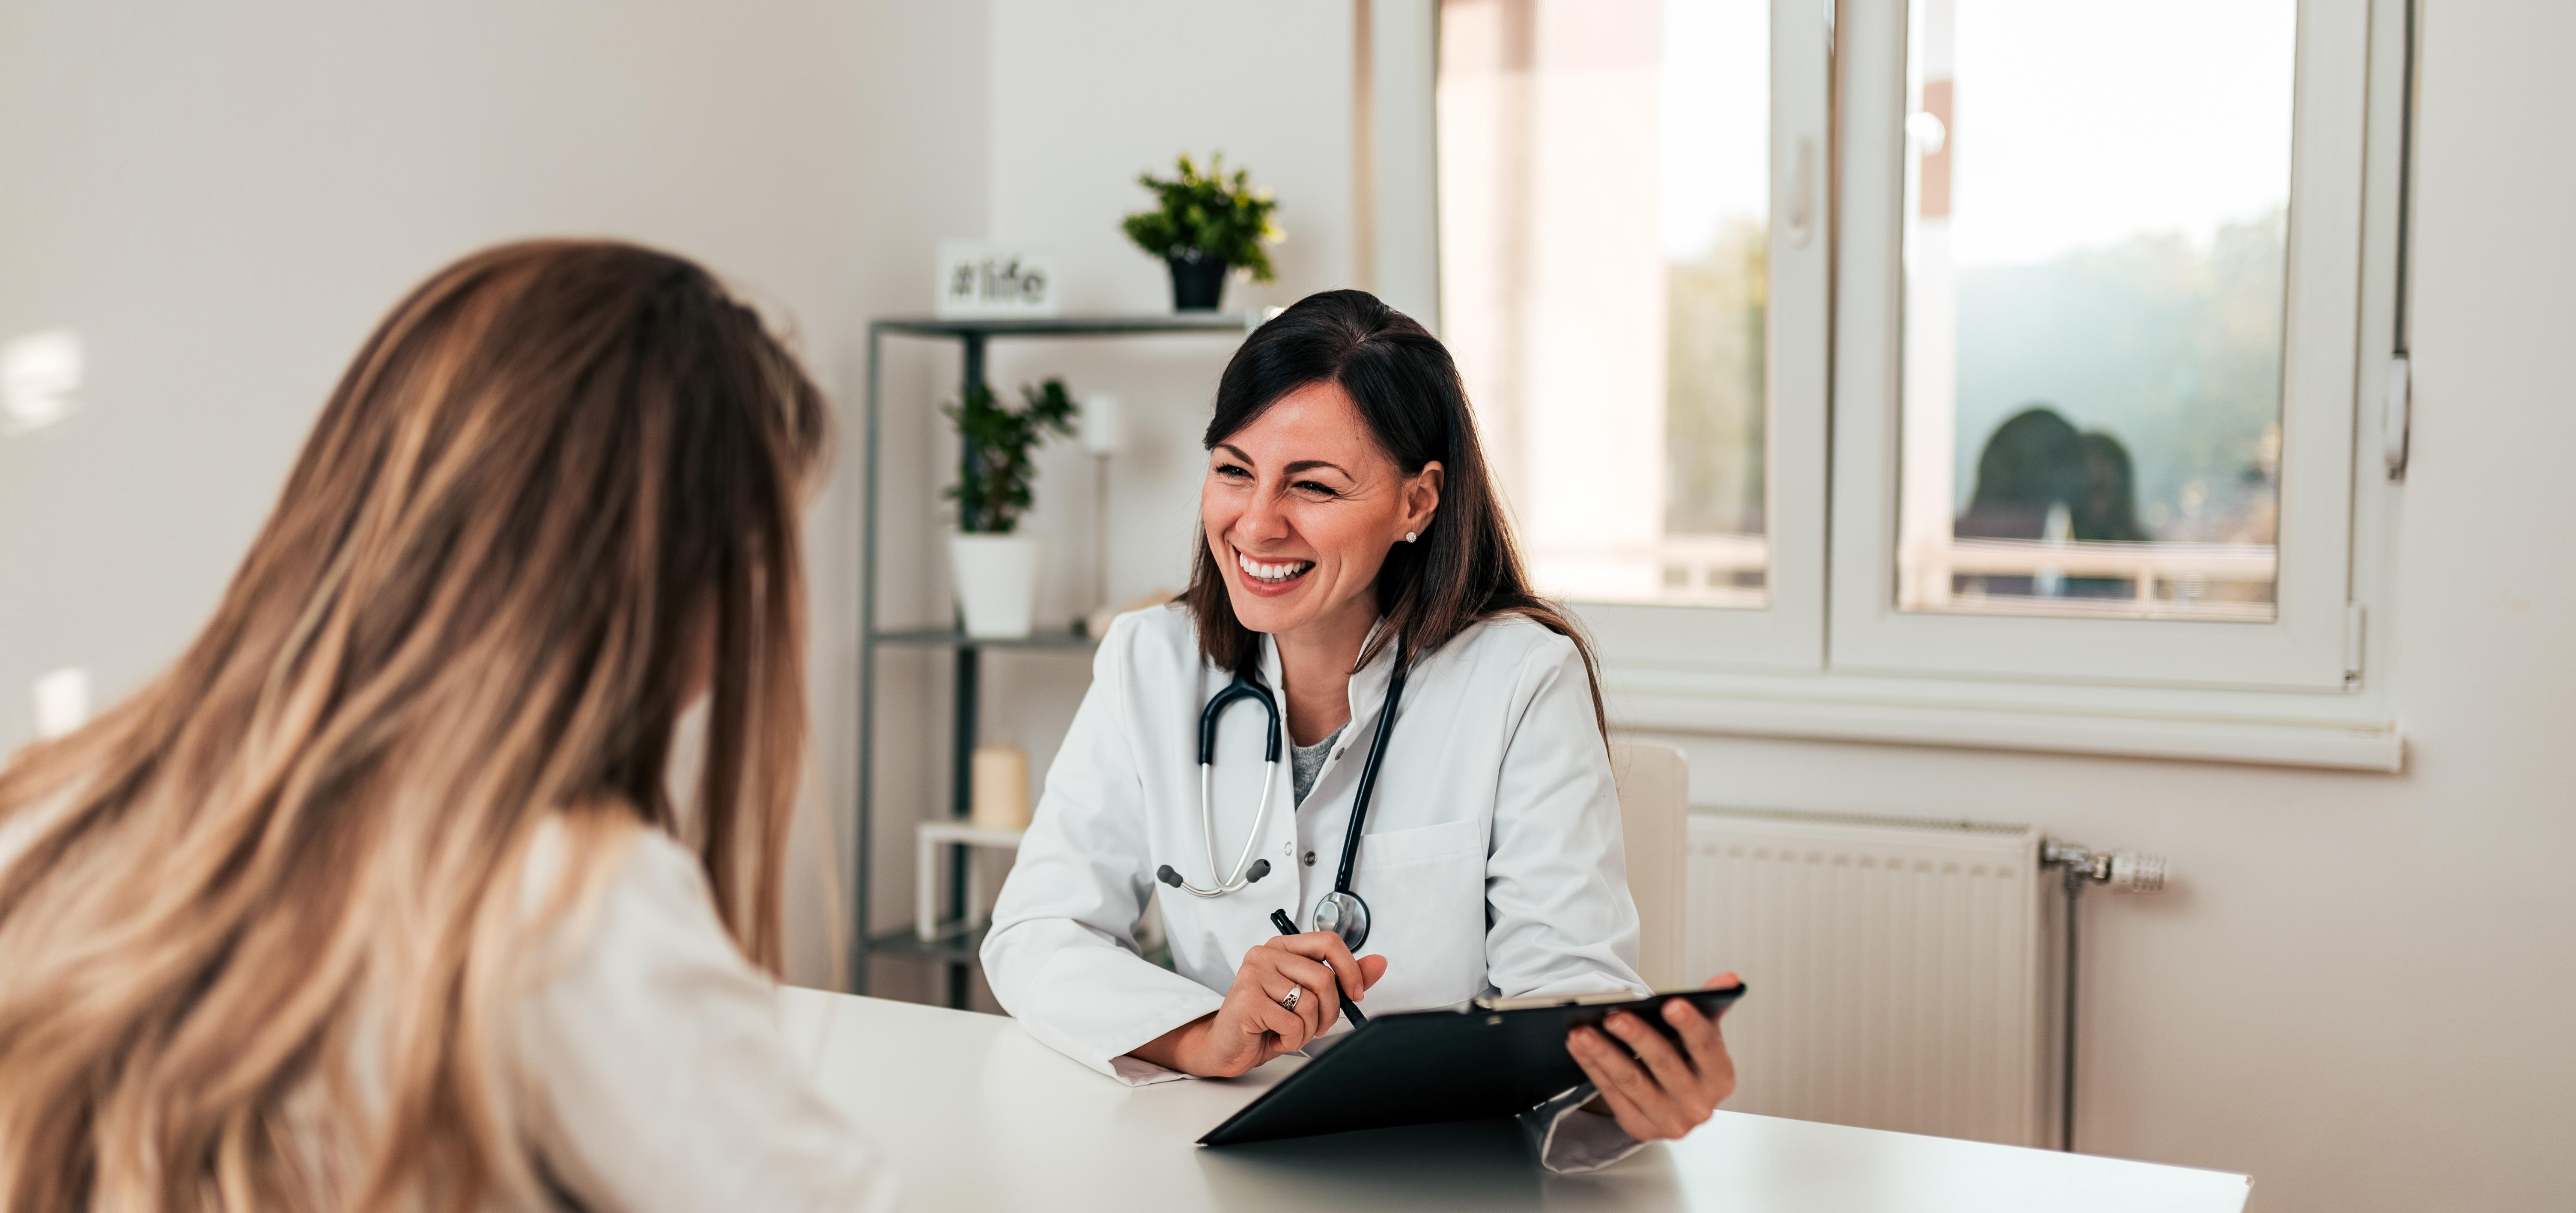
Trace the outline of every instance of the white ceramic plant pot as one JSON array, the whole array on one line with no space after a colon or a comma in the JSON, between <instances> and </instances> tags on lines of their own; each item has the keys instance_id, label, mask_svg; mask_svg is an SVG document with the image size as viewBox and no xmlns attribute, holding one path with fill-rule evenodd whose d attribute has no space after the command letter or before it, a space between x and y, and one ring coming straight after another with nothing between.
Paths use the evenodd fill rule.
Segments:
<instances>
[{"instance_id":1,"label":"white ceramic plant pot","mask_svg":"<svg viewBox=\"0 0 2576 1213\"><path fill-rule=\"evenodd\" d=\"M1021 639L1031 635L1041 546L1035 537L1003 534L961 533L951 534L951 561L956 595L967 635L977 639Z\"/></svg>"}]
</instances>

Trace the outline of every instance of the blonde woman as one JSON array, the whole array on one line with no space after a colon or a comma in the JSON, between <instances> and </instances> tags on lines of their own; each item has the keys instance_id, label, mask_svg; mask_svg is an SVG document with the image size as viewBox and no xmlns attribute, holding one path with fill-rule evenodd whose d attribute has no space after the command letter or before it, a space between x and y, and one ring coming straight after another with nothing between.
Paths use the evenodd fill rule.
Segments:
<instances>
[{"instance_id":1,"label":"blonde woman","mask_svg":"<svg viewBox=\"0 0 2576 1213\"><path fill-rule=\"evenodd\" d=\"M805 1084L772 1022L771 981L781 962L781 858L806 735L799 509L818 472L827 419L815 388L755 317L696 265L646 249L607 243L525 243L478 253L432 277L384 320L345 373L212 621L170 670L82 732L19 752L0 777L0 1210L875 1209L893 1201L884 1163ZM664 784L679 717L702 702L706 720L696 786L676 800Z\"/></svg>"}]
</instances>

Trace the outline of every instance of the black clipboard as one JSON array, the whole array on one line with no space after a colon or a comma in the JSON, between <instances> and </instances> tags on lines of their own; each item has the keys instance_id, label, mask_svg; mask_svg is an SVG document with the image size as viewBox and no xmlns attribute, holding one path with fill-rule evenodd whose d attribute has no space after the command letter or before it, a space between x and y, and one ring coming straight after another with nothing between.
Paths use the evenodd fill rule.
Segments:
<instances>
[{"instance_id":1,"label":"black clipboard","mask_svg":"<svg viewBox=\"0 0 2576 1213\"><path fill-rule=\"evenodd\" d=\"M1671 1037L1675 1031L1661 1018L1660 1007L1667 999L1684 998L1712 1017L1746 993L1742 984L1730 988L1672 991L1639 998L1627 993L1558 999L1477 1000L1460 1008L1378 1015L1200 1138L1198 1145L1219 1146L1376 1128L1515 1116L1588 1080L1566 1049L1567 1032L1576 1025L1598 1025L1611 1011L1631 1010Z\"/></svg>"}]
</instances>

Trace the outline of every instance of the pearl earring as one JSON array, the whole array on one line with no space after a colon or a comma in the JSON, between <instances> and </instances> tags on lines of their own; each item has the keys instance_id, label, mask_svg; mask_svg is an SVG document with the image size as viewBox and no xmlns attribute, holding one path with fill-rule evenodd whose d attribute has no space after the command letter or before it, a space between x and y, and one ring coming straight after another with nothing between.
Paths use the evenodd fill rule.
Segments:
<instances>
[{"instance_id":1,"label":"pearl earring","mask_svg":"<svg viewBox=\"0 0 2576 1213\"><path fill-rule=\"evenodd\" d=\"M1417 532L1409 531L1404 535L1405 542L1411 543L1416 541L1417 537Z\"/></svg>"}]
</instances>

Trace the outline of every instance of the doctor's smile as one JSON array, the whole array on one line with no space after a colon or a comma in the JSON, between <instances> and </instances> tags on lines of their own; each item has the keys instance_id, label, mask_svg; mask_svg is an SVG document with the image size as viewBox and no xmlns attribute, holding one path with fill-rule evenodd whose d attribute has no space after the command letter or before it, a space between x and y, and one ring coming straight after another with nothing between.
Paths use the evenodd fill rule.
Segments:
<instances>
[{"instance_id":1,"label":"doctor's smile","mask_svg":"<svg viewBox=\"0 0 2576 1213\"><path fill-rule=\"evenodd\" d=\"M1297 561L1264 564L1238 552L1237 567L1251 580L1251 587L1258 592L1273 592L1283 590L1313 568L1314 561Z\"/></svg>"}]
</instances>

